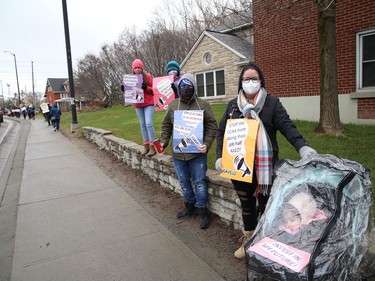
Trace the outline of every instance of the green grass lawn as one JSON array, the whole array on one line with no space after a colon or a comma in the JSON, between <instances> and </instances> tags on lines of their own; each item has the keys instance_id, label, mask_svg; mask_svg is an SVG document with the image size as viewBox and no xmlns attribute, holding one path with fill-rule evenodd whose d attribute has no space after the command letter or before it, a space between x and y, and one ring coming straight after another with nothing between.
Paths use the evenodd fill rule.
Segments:
<instances>
[{"instance_id":1,"label":"green grass lawn","mask_svg":"<svg viewBox=\"0 0 375 281\"><path fill-rule=\"evenodd\" d=\"M370 170L372 182L374 182L375 160L375 126L365 125L354 125L350 124L344 125L345 131L343 136L337 137L324 134L317 134L313 132L317 126L317 122L311 122L294 120L298 129L308 142L310 146L317 150L321 154L334 154L341 157L359 162ZM111 131L117 137L129 140L142 145L142 139L138 119L135 110L132 106L125 107L120 104L109 109L102 109L94 111L89 111L77 113L77 117L80 128L76 132L80 134L83 126L89 126L99 128ZM288 143L282 135L278 135L280 151L280 158L298 160L299 156L292 146ZM161 124L166 111L155 111L154 121L155 133L156 138L160 138L161 134ZM65 112L62 116L61 127L67 131L70 131L71 117L71 113ZM226 107L226 104L211 105L217 120L219 122ZM209 168L214 170L214 165L216 158L215 152L216 144L216 140L208 153ZM166 151L170 155L170 146Z\"/></svg>"}]
</instances>

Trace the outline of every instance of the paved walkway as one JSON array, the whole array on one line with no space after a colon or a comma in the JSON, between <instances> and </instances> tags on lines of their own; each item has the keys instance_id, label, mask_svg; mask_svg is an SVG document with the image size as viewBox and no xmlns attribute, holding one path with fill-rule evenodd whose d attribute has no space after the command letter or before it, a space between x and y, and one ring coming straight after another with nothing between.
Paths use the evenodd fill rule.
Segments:
<instances>
[{"instance_id":1,"label":"paved walkway","mask_svg":"<svg viewBox=\"0 0 375 281\"><path fill-rule=\"evenodd\" d=\"M33 120L26 144L24 167L22 177L16 230L15 249L12 272L12 281L74 281L153 280L197 280L224 280L215 271L172 234L108 177L59 132L55 132L42 120Z\"/></svg>"}]
</instances>

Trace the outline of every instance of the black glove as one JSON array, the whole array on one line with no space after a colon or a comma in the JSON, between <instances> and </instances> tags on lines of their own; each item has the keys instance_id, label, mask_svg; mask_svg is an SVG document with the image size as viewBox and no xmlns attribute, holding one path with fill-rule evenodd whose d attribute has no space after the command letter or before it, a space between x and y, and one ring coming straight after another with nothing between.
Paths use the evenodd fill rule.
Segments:
<instances>
[{"instance_id":1,"label":"black glove","mask_svg":"<svg viewBox=\"0 0 375 281\"><path fill-rule=\"evenodd\" d=\"M143 82L141 88L145 91L147 88L147 83Z\"/></svg>"},{"instance_id":2,"label":"black glove","mask_svg":"<svg viewBox=\"0 0 375 281\"><path fill-rule=\"evenodd\" d=\"M121 91L124 92L124 85L121 85Z\"/></svg>"},{"instance_id":3,"label":"black glove","mask_svg":"<svg viewBox=\"0 0 375 281\"><path fill-rule=\"evenodd\" d=\"M177 89L174 83L171 83L171 87L174 93L177 94Z\"/></svg>"}]
</instances>

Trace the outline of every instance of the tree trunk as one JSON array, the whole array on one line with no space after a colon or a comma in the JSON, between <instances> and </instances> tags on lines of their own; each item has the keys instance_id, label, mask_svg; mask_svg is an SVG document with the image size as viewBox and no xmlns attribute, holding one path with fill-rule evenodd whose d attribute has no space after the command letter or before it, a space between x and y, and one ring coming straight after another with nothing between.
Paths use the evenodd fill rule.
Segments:
<instances>
[{"instance_id":1,"label":"tree trunk","mask_svg":"<svg viewBox=\"0 0 375 281\"><path fill-rule=\"evenodd\" d=\"M316 131L330 134L339 135L343 133L343 127L340 121L339 111L338 96L337 64L336 51L336 6L335 1L331 2L326 9L319 9L318 14L319 14L318 29L319 33L320 69L320 119Z\"/></svg>"}]
</instances>

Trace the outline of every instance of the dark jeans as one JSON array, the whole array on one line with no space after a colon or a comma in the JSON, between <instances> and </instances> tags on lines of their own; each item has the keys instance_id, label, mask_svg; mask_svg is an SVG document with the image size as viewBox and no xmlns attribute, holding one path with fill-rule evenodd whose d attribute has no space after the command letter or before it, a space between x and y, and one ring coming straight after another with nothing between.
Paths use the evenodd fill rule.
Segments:
<instances>
[{"instance_id":1,"label":"dark jeans","mask_svg":"<svg viewBox=\"0 0 375 281\"><path fill-rule=\"evenodd\" d=\"M183 194L185 203L193 203L199 208L203 207L207 207L208 203L208 191L206 182L207 160L207 154L199 154L197 157L188 161L179 160L174 158L173 161L176 174L182 189ZM193 182L195 188L194 190L191 182Z\"/></svg>"},{"instance_id":2,"label":"dark jeans","mask_svg":"<svg viewBox=\"0 0 375 281\"><path fill-rule=\"evenodd\" d=\"M59 130L60 124L60 119L54 119L56 120L51 120L52 122L53 128L57 128L55 129Z\"/></svg>"}]
</instances>

